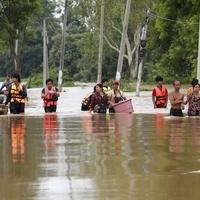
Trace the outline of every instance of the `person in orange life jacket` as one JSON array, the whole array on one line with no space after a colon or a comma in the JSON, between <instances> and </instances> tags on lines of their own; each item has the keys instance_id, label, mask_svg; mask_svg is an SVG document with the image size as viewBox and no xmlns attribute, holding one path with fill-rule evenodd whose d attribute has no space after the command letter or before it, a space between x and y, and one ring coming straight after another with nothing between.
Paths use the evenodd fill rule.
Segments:
<instances>
[{"instance_id":1,"label":"person in orange life jacket","mask_svg":"<svg viewBox=\"0 0 200 200\"><path fill-rule=\"evenodd\" d=\"M60 95L60 94L57 88L53 86L53 80L51 79L47 79L46 82L46 87L42 89L42 92L41 97L43 100L44 109L46 113L56 112L57 106L57 102L58 98Z\"/></svg>"},{"instance_id":2,"label":"person in orange life jacket","mask_svg":"<svg viewBox=\"0 0 200 200\"><path fill-rule=\"evenodd\" d=\"M11 75L12 83L8 91L8 94L7 99L5 103L7 105L10 101L10 113L15 114L19 114L24 113L25 107L25 100L27 97L27 93L25 85L22 85L21 83L21 79L19 74L18 73L14 73Z\"/></svg>"},{"instance_id":3,"label":"person in orange life jacket","mask_svg":"<svg viewBox=\"0 0 200 200\"><path fill-rule=\"evenodd\" d=\"M109 112L113 113L114 112L115 112L112 106L115 104L120 102L121 101L126 100L126 98L121 90L119 89L120 83L118 80L114 80L113 83L113 88L108 95L109 103Z\"/></svg>"},{"instance_id":4,"label":"person in orange life jacket","mask_svg":"<svg viewBox=\"0 0 200 200\"><path fill-rule=\"evenodd\" d=\"M152 99L154 107L155 108L165 108L167 107L168 99L168 93L167 89L163 86L163 78L161 76L157 76L155 80L157 82L157 86L153 89L152 94Z\"/></svg>"},{"instance_id":5,"label":"person in orange life jacket","mask_svg":"<svg viewBox=\"0 0 200 200\"><path fill-rule=\"evenodd\" d=\"M174 81L173 85L175 90L169 94L169 99L171 104L170 115L173 116L178 116L182 117L183 115L182 108L183 110L183 105L182 105L184 101L184 94L180 93L181 84L180 81L176 81L178 80Z\"/></svg>"}]
</instances>

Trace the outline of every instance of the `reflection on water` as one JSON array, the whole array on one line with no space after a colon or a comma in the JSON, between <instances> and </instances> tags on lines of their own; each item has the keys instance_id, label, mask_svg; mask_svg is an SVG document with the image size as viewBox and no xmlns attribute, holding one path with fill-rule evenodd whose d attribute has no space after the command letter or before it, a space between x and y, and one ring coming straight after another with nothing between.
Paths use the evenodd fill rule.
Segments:
<instances>
[{"instance_id":1,"label":"reflection on water","mask_svg":"<svg viewBox=\"0 0 200 200\"><path fill-rule=\"evenodd\" d=\"M19 162L23 162L24 160L25 146L24 142L25 132L25 121L24 117L19 117L21 118L10 118L10 131L11 139L12 157L12 161L15 163Z\"/></svg>"},{"instance_id":2,"label":"reflection on water","mask_svg":"<svg viewBox=\"0 0 200 200\"><path fill-rule=\"evenodd\" d=\"M71 116L48 115L37 117L33 117L17 116L0 118L0 153L2 160L0 163L0 200L63 200L68 199L107 200L135 199L140 200L160 200L199 199L200 195L198 183L200 178L200 119L196 118L174 118L166 117L162 114L150 115L135 114L91 115L87 114L79 117Z\"/></svg>"}]
</instances>

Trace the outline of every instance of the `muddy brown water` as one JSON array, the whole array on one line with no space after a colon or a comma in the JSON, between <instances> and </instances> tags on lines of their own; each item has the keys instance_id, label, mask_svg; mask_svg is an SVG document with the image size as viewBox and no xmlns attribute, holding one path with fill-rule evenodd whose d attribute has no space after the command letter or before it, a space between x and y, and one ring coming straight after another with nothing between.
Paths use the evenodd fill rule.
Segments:
<instances>
[{"instance_id":1,"label":"muddy brown water","mask_svg":"<svg viewBox=\"0 0 200 200\"><path fill-rule=\"evenodd\" d=\"M100 200L177 200L200 199L200 192L199 188L200 178L200 118L171 118L167 117L163 114L137 114L91 115L87 113L79 115L53 115L0 117L0 154L1 158L0 167L0 200Z\"/></svg>"}]
</instances>

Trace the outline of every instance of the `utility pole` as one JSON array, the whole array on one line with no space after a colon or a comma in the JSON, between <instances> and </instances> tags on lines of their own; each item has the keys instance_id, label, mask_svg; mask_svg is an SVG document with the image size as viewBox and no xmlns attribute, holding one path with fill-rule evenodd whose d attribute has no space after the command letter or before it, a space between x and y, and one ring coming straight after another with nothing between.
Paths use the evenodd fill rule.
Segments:
<instances>
[{"instance_id":1,"label":"utility pole","mask_svg":"<svg viewBox=\"0 0 200 200\"><path fill-rule=\"evenodd\" d=\"M14 58L15 71L19 72L20 73L19 67L19 63L18 60L19 62L18 57L18 36L19 32L17 28L16 30L16 34L15 45L15 60Z\"/></svg>"},{"instance_id":2,"label":"utility pole","mask_svg":"<svg viewBox=\"0 0 200 200\"><path fill-rule=\"evenodd\" d=\"M140 89L142 74L142 72L144 64L145 55L145 51L144 47L146 46L146 41L147 35L148 25L150 18L151 14L149 8L147 11L147 15L145 19L145 21L143 25L141 30L140 45L140 50L139 48L140 54L139 52L140 58L138 59L140 59L138 72L136 88L136 96L140 96Z\"/></svg>"},{"instance_id":3,"label":"utility pole","mask_svg":"<svg viewBox=\"0 0 200 200\"><path fill-rule=\"evenodd\" d=\"M47 43L47 37L46 22L46 18L44 18L43 21L43 87L47 86L46 85L46 79L47 79L49 75L48 72L49 74L48 65L48 58Z\"/></svg>"},{"instance_id":4,"label":"utility pole","mask_svg":"<svg viewBox=\"0 0 200 200\"><path fill-rule=\"evenodd\" d=\"M198 47L198 56L197 69L197 79L200 80L200 16L199 18L199 34Z\"/></svg>"},{"instance_id":5,"label":"utility pole","mask_svg":"<svg viewBox=\"0 0 200 200\"><path fill-rule=\"evenodd\" d=\"M125 13L124 17L123 26L122 36L121 40L120 49L118 60L117 70L116 75L116 80L120 80L121 76L122 67L123 63L123 59L125 48L126 36L128 29L129 17L131 5L131 0L127 0Z\"/></svg>"},{"instance_id":6,"label":"utility pole","mask_svg":"<svg viewBox=\"0 0 200 200\"><path fill-rule=\"evenodd\" d=\"M62 35L61 48L60 63L59 67L58 82L58 87L60 91L62 91L63 77L64 60L65 50L65 36L67 24L67 8L68 0L65 0L65 4L64 17L63 24Z\"/></svg>"},{"instance_id":7,"label":"utility pole","mask_svg":"<svg viewBox=\"0 0 200 200\"><path fill-rule=\"evenodd\" d=\"M105 7L104 0L101 0L101 12L100 27L99 43L99 50L98 65L98 73L97 82L101 82L102 78L102 65L103 49L103 40L104 24L104 12L105 8L104 10Z\"/></svg>"}]
</instances>

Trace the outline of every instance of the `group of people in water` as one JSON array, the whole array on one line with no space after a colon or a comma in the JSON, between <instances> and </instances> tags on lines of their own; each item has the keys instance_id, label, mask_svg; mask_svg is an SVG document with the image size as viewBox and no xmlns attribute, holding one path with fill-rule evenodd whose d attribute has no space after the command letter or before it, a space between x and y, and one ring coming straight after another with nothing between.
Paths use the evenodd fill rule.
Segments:
<instances>
[{"instance_id":1,"label":"group of people in water","mask_svg":"<svg viewBox=\"0 0 200 200\"><path fill-rule=\"evenodd\" d=\"M200 85L197 79L193 79L191 84L192 86L188 90L186 95L180 92L181 86L180 81L176 80L173 83L174 90L169 94L167 88L163 86L163 79L161 76L157 76L155 80L157 84L152 93L152 99L154 108L167 108L168 102L168 98L171 104L170 115L173 116L183 116L184 105L188 104L188 116L200 116ZM124 93L120 89L120 83L118 80L114 80L112 84L112 90L108 85L108 79L104 79L99 83L94 86L94 91L86 95L83 100L81 106L81 111L88 111L96 113L106 113L108 109L110 113L115 113L114 105L122 101L126 100ZM7 76L6 80L2 85L0 89L0 94L6 95L6 100L0 98L0 104L10 105L10 114L19 114L24 113L25 107L25 103L28 99L26 86L21 83L21 79L19 73L14 73L10 76ZM46 81L46 87L42 89L41 93L41 97L43 100L44 112L49 113L56 112L57 107L57 103L60 93L58 89L53 84L53 80L49 78Z\"/></svg>"},{"instance_id":2,"label":"group of people in water","mask_svg":"<svg viewBox=\"0 0 200 200\"><path fill-rule=\"evenodd\" d=\"M157 86L153 89L152 94L152 99L154 107L155 108L166 108L168 103L168 98L169 100L171 105L170 114L172 116L183 116L183 111L186 104L188 104L188 116L200 116L200 85L198 80L197 79L193 79L191 83L192 86L187 90L187 94L186 95L180 92L181 86L181 85L180 81L176 80L173 83L174 91L168 94L168 92L167 88L163 86L163 79L161 76L157 76L155 80L157 82Z\"/></svg>"},{"instance_id":3,"label":"group of people in water","mask_svg":"<svg viewBox=\"0 0 200 200\"><path fill-rule=\"evenodd\" d=\"M103 79L101 82L101 83L96 84L96 85L93 92L86 95L82 102L82 106L80 110L85 111L89 110L90 112L101 113L106 113L108 108L110 113L114 113L115 111L113 107L113 105L122 101L126 100L126 98L124 94L120 89L120 83L118 80L114 80L113 83L112 90L108 85L108 81L107 79Z\"/></svg>"},{"instance_id":4,"label":"group of people in water","mask_svg":"<svg viewBox=\"0 0 200 200\"><path fill-rule=\"evenodd\" d=\"M10 104L10 113L13 114L23 114L25 111L25 102L28 101L27 90L25 85L21 83L21 79L19 74L18 73L14 73L12 74L7 76L6 80L5 81L2 85L0 89L0 94L2 94L6 97L5 101L3 97L0 98L0 104L4 104L6 105ZM59 90L55 87L53 85L53 80L49 78L49 79L46 80L46 87L42 89L41 96L43 100L44 109L45 113L56 112L57 106L58 97L60 96Z\"/></svg>"}]
</instances>

